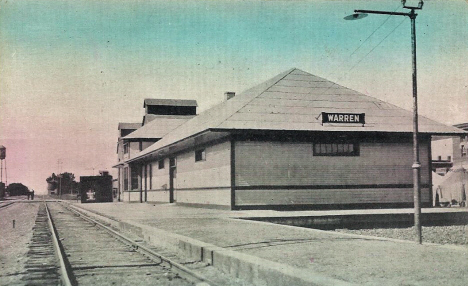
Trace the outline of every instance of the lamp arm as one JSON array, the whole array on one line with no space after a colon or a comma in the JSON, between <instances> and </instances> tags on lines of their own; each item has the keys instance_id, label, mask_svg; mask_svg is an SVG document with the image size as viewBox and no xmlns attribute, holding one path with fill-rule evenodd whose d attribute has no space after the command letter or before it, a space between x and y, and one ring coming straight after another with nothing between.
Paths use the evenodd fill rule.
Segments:
<instances>
[{"instance_id":1,"label":"lamp arm","mask_svg":"<svg viewBox=\"0 0 468 286\"><path fill-rule=\"evenodd\" d=\"M369 10L354 10L355 13L375 14L393 15L404 16L410 16L410 13L398 12L383 11Z\"/></svg>"}]
</instances>

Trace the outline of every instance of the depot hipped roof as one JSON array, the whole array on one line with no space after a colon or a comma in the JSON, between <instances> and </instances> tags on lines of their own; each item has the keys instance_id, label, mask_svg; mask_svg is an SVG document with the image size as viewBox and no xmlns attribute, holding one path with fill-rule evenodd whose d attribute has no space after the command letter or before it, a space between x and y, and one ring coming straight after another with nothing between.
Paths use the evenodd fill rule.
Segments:
<instances>
[{"instance_id":1,"label":"depot hipped roof","mask_svg":"<svg viewBox=\"0 0 468 286\"><path fill-rule=\"evenodd\" d=\"M136 158L140 157L199 133L209 130L273 130L296 131L324 131L387 132L412 133L412 112L372 97L360 93L298 69L293 68L218 105L202 113L170 132L159 141L141 152ZM340 113L365 113L366 119L365 125L336 124L330 123L322 124L322 120L319 116L321 112ZM420 133L437 134L459 134L464 133L460 129L442 124L419 115L419 129Z\"/></svg>"}]
</instances>

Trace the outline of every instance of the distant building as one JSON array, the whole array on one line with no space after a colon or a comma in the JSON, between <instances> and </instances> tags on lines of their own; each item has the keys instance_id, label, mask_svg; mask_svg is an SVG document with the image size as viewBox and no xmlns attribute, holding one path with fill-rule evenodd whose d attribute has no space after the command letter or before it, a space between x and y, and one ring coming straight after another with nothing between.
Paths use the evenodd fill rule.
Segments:
<instances>
[{"instance_id":1,"label":"distant building","mask_svg":"<svg viewBox=\"0 0 468 286\"><path fill-rule=\"evenodd\" d=\"M80 176L80 181L79 185L81 202L83 203L92 202L113 202L112 176L110 176L108 171L100 171L100 176Z\"/></svg>"},{"instance_id":2,"label":"distant building","mask_svg":"<svg viewBox=\"0 0 468 286\"><path fill-rule=\"evenodd\" d=\"M459 145L458 152L460 155L460 157L456 156L455 158L456 158L454 162L455 165L459 165L464 168L468 170L468 135L464 134L460 139L460 143ZM468 131L468 123L461 123L463 124L459 124L453 125L456 127L461 129L465 131Z\"/></svg>"},{"instance_id":3,"label":"distant building","mask_svg":"<svg viewBox=\"0 0 468 286\"><path fill-rule=\"evenodd\" d=\"M467 154L468 142L468 135L462 135L460 136L433 136L432 139L431 149L432 155L432 170L440 175L444 175L452 168L463 167L468 170L468 158ZM459 128L465 131L468 131L468 123L459 124L453 126Z\"/></svg>"},{"instance_id":4,"label":"distant building","mask_svg":"<svg viewBox=\"0 0 468 286\"><path fill-rule=\"evenodd\" d=\"M142 181L139 177L151 176L152 171L151 167L139 169L135 168L131 169L126 161L132 159L139 153L158 141L169 132L178 127L196 115L197 102L193 100L161 99L145 99L143 106L146 110L141 124L123 123L119 123L119 128L120 134L117 147L118 159L119 164L113 167L118 167L118 185L119 201L129 201L133 197L140 197L135 200L146 201L142 194L136 190L140 189L148 181ZM124 191L127 196L122 196ZM147 184L146 188L151 187Z\"/></svg>"},{"instance_id":5,"label":"distant building","mask_svg":"<svg viewBox=\"0 0 468 286\"><path fill-rule=\"evenodd\" d=\"M443 177L437 182L434 182L433 188L434 200L436 205L439 204L444 206L451 205L466 206L468 191L468 158L467 154L468 138L466 133L461 136L456 136L441 138L436 137L432 144L433 148L433 156L437 156L432 161L433 166L437 166L438 173L445 172ZM447 154L452 154L450 162L446 162L447 166L442 168L440 157L442 153ZM453 125L462 130L468 131L468 123ZM442 142L446 142L443 144L439 144Z\"/></svg>"},{"instance_id":6,"label":"distant building","mask_svg":"<svg viewBox=\"0 0 468 286\"><path fill-rule=\"evenodd\" d=\"M393 105L357 92L298 69L291 69L238 95L227 93L225 101L177 126L154 120L122 139L127 140L156 139L150 146L130 149L131 154L123 159L116 167L120 168L124 201L149 202L162 202L231 209L303 209L357 207L411 207L413 203L413 174L412 113ZM422 206L432 206L431 136L457 136L465 134L463 130L419 117ZM163 123L168 128L160 132ZM148 126L154 122L154 130Z\"/></svg>"},{"instance_id":7,"label":"distant building","mask_svg":"<svg viewBox=\"0 0 468 286\"><path fill-rule=\"evenodd\" d=\"M460 137L452 137L434 136L431 143L432 163L432 170L438 174L444 176L453 166L454 154L457 155L456 151L459 147Z\"/></svg>"}]
</instances>

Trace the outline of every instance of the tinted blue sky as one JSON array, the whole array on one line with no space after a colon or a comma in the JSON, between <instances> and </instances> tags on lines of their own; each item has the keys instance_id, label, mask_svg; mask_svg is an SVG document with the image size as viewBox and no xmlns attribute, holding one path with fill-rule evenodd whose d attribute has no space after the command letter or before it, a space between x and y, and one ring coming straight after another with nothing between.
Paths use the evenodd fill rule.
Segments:
<instances>
[{"instance_id":1,"label":"tinted blue sky","mask_svg":"<svg viewBox=\"0 0 468 286\"><path fill-rule=\"evenodd\" d=\"M0 63L1 67L0 90L0 144L7 146L9 182L23 182L36 189L45 189L45 178L57 169L57 158L63 161L62 169L80 175L91 175L94 169L109 169L116 159L117 122L140 122L143 114L143 99L149 97L197 99L201 111L221 101L226 90L240 92L292 67L296 67L405 108L411 109L411 63L409 18L372 15L359 21L346 21L342 18L356 9L399 10L400 1L94 1L89 0L59 1L2 1L0 5ZM427 1L417 20L419 97L421 114L444 123L451 124L468 121L468 3L461 1ZM386 22L358 50L354 52L385 20Z\"/></svg>"}]
</instances>

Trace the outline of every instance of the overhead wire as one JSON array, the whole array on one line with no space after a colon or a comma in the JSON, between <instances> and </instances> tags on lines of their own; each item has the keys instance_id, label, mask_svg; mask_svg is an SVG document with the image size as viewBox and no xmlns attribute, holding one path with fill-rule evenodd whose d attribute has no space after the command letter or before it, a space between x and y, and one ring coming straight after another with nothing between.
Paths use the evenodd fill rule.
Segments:
<instances>
[{"instance_id":1,"label":"overhead wire","mask_svg":"<svg viewBox=\"0 0 468 286\"><path fill-rule=\"evenodd\" d=\"M348 70L339 77L338 77L337 81L341 81L343 79L359 64L371 53L386 39L404 22L404 19L388 34L375 46L367 53L355 64ZM386 17L386 18L369 36L348 56L347 60L353 56L359 50L360 50L363 45L389 20L392 15L390 15ZM335 85L339 85L335 82L331 82L331 85L323 92L324 94ZM404 6L401 3L392 11L395 12ZM346 62L344 61L341 63L343 64Z\"/></svg>"},{"instance_id":2,"label":"overhead wire","mask_svg":"<svg viewBox=\"0 0 468 286\"><path fill-rule=\"evenodd\" d=\"M364 44L389 20L392 15L389 15L372 33L349 55L349 57L352 57ZM403 7L402 4L400 4L392 11L395 12L402 7Z\"/></svg>"},{"instance_id":3,"label":"overhead wire","mask_svg":"<svg viewBox=\"0 0 468 286\"><path fill-rule=\"evenodd\" d=\"M359 64L371 53L384 41L402 24L406 19L404 19L389 33L375 46L367 53L355 64L345 73L347 74L351 71Z\"/></svg>"}]
</instances>

